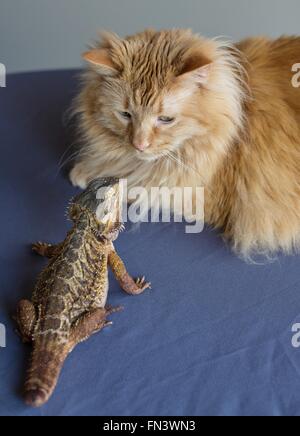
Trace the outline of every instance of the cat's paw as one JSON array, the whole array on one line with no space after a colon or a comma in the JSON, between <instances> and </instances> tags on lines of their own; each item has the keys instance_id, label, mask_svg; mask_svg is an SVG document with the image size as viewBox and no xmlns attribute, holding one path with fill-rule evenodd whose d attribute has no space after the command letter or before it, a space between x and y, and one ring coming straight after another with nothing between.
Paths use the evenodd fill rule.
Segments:
<instances>
[{"instance_id":1,"label":"cat's paw","mask_svg":"<svg viewBox=\"0 0 300 436\"><path fill-rule=\"evenodd\" d=\"M85 190L89 182L88 173L84 164L82 163L77 163L70 172L69 177L70 180L73 186L78 187Z\"/></svg>"}]
</instances>

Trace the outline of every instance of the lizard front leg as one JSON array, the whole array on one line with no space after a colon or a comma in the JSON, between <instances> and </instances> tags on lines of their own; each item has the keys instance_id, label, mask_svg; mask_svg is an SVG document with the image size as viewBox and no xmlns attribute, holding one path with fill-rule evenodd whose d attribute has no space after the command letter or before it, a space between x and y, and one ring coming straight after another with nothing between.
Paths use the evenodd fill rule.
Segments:
<instances>
[{"instance_id":1,"label":"lizard front leg","mask_svg":"<svg viewBox=\"0 0 300 436\"><path fill-rule=\"evenodd\" d=\"M16 319L18 326L18 331L24 343L31 342L34 329L37 319L35 308L33 304L28 300L22 300L18 303Z\"/></svg>"},{"instance_id":2,"label":"lizard front leg","mask_svg":"<svg viewBox=\"0 0 300 436\"><path fill-rule=\"evenodd\" d=\"M50 258L54 256L59 253L62 247L62 243L54 245L49 244L47 243L37 242L32 245L32 250L38 254L42 256Z\"/></svg>"},{"instance_id":3,"label":"lizard front leg","mask_svg":"<svg viewBox=\"0 0 300 436\"><path fill-rule=\"evenodd\" d=\"M142 278L138 278L135 280L129 275L123 262L114 249L110 253L108 258L109 264L112 270L122 289L127 293L131 295L137 295L142 293L146 289L151 287L151 283L146 282L144 277Z\"/></svg>"},{"instance_id":4,"label":"lizard front leg","mask_svg":"<svg viewBox=\"0 0 300 436\"><path fill-rule=\"evenodd\" d=\"M76 321L72 327L71 332L70 339L73 346L89 338L93 334L98 332L107 326L113 324L105 318L111 314L122 310L124 308L120 306L114 308L109 306L105 308L99 308L91 311L83 315Z\"/></svg>"}]
</instances>

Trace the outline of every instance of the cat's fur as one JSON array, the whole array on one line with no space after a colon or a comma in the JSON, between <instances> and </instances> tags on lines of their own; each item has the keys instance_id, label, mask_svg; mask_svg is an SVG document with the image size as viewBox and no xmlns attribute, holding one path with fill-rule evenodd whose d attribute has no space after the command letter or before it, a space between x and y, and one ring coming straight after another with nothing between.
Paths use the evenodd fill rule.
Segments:
<instances>
[{"instance_id":1,"label":"cat's fur","mask_svg":"<svg viewBox=\"0 0 300 436\"><path fill-rule=\"evenodd\" d=\"M205 218L207 223L223 230L224 234L242 255L249 256L254 252L273 253L279 250L290 252L300 246L300 89L292 86L292 66L300 61L300 37L285 37L275 40L264 38L248 39L234 46L218 40L208 40L184 30L148 31L123 39L108 33L94 49L84 55L90 66L84 76L84 86L74 105L74 110L78 114L83 143L79 157L70 177L74 185L85 187L88 181L96 177L105 176L128 177L129 186L170 186L205 186ZM158 116L175 117L175 121L169 125L158 124ZM123 119L119 111L128 111L133 115L131 120ZM137 149L140 143L148 145L143 152Z\"/></svg>"}]
</instances>

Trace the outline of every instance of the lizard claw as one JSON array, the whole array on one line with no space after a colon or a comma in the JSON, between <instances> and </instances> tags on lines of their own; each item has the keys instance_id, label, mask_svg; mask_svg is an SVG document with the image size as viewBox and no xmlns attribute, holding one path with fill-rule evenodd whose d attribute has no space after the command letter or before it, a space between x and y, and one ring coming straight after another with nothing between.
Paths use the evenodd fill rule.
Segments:
<instances>
[{"instance_id":1,"label":"lizard claw","mask_svg":"<svg viewBox=\"0 0 300 436\"><path fill-rule=\"evenodd\" d=\"M114 324L113 323L112 321L106 321L104 325L104 327L108 327Z\"/></svg>"},{"instance_id":2,"label":"lizard claw","mask_svg":"<svg viewBox=\"0 0 300 436\"><path fill-rule=\"evenodd\" d=\"M42 256L45 256L45 254L48 248L51 247L51 244L49 244L38 241L39 242L35 242L37 243L32 244L32 250L36 253Z\"/></svg>"},{"instance_id":3,"label":"lizard claw","mask_svg":"<svg viewBox=\"0 0 300 436\"><path fill-rule=\"evenodd\" d=\"M124 307L122 306L118 306L114 307L109 305L105 307L106 313L108 315L119 312L124 310Z\"/></svg>"},{"instance_id":4,"label":"lizard claw","mask_svg":"<svg viewBox=\"0 0 300 436\"><path fill-rule=\"evenodd\" d=\"M151 289L151 284L150 282L146 282L145 280L145 276L144 276L140 278L137 278L135 281L135 282L138 287L143 291L146 289Z\"/></svg>"}]
</instances>

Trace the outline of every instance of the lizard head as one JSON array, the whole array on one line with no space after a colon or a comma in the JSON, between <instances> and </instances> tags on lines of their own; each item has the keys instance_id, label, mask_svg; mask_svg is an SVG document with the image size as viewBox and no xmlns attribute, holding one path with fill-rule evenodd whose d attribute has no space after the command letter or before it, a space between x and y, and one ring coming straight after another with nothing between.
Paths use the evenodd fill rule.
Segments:
<instances>
[{"instance_id":1,"label":"lizard head","mask_svg":"<svg viewBox=\"0 0 300 436\"><path fill-rule=\"evenodd\" d=\"M92 230L96 232L100 237L109 240L113 240L117 238L119 232L122 228L122 207L123 195L122 184L119 179L111 177L94 179L84 191L73 199L70 209L70 218L74 221L80 220L80 217L88 217Z\"/></svg>"}]
</instances>

